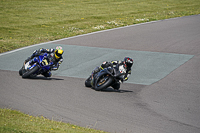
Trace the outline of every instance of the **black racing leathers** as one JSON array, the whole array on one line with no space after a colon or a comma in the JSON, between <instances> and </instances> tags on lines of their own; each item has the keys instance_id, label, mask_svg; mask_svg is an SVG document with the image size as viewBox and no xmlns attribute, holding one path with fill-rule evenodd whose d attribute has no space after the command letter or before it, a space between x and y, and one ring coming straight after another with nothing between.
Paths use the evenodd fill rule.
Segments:
<instances>
[{"instance_id":1,"label":"black racing leathers","mask_svg":"<svg viewBox=\"0 0 200 133\"><path fill-rule=\"evenodd\" d=\"M110 67L116 67L116 66L120 67L121 65L125 66L124 65L123 61L114 61L108 62L106 61L102 63L100 67L96 67L93 71L92 74L94 74L105 68ZM131 68L126 68L124 67L126 71L126 73L123 80L120 82L118 82L112 85L113 88L118 90L120 87L120 83L124 81L127 81L131 73Z\"/></svg>"}]
</instances>

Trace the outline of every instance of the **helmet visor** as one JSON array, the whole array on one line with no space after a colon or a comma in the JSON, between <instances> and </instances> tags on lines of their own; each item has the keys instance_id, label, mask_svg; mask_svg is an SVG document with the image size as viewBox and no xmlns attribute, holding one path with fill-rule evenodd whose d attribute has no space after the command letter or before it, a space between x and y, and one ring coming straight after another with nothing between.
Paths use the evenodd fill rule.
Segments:
<instances>
[{"instance_id":1,"label":"helmet visor","mask_svg":"<svg viewBox=\"0 0 200 133\"><path fill-rule=\"evenodd\" d=\"M56 49L55 56L57 59L61 57L62 55L62 51L57 50Z\"/></svg>"}]
</instances>

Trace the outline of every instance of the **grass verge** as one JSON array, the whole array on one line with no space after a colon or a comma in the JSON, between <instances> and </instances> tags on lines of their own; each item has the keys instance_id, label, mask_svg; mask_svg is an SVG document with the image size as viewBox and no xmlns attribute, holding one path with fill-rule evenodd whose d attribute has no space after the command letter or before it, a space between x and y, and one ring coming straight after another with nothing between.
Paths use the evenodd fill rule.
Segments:
<instances>
[{"instance_id":1,"label":"grass verge","mask_svg":"<svg viewBox=\"0 0 200 133\"><path fill-rule=\"evenodd\" d=\"M47 0L19 0L15 1L11 0L0 0L0 19L1 17L0 26L0 53L16 49L22 47L40 43L68 37L92 32L102 30L125 26L140 23L171 18L192 15L196 14L200 14L200 1L198 0L129 0Z\"/></svg>"},{"instance_id":2,"label":"grass verge","mask_svg":"<svg viewBox=\"0 0 200 133\"><path fill-rule=\"evenodd\" d=\"M104 131L96 130L88 128L80 127L78 126L56 121L51 120L47 119L42 116L38 116L36 117L25 114L15 110L7 109L0 109L0 132L3 133L46 133L105 133Z\"/></svg>"}]
</instances>

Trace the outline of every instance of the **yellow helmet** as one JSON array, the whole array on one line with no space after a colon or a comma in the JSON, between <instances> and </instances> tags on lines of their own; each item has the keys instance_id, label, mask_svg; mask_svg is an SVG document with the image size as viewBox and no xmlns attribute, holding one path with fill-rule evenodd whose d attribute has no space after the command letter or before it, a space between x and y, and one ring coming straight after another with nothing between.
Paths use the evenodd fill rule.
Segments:
<instances>
[{"instance_id":1,"label":"yellow helmet","mask_svg":"<svg viewBox=\"0 0 200 133\"><path fill-rule=\"evenodd\" d=\"M56 59L57 59L61 58L62 55L64 51L63 51L61 46L57 46L54 54Z\"/></svg>"}]
</instances>

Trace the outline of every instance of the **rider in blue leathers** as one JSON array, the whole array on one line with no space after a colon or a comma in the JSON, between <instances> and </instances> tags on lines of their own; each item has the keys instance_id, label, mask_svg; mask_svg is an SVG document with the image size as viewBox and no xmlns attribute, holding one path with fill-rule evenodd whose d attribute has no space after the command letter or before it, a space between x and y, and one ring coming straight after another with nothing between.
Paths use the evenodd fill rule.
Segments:
<instances>
[{"instance_id":1,"label":"rider in blue leathers","mask_svg":"<svg viewBox=\"0 0 200 133\"><path fill-rule=\"evenodd\" d=\"M31 56L32 57L29 57L24 61L27 62L29 61L29 65L30 63L29 67L32 63L36 62L36 57L40 56L38 55L43 55L45 53L49 54L50 56L49 60L50 59L53 63L53 67L52 65L51 70L58 70L58 69L60 65L63 61L63 59L62 55L64 51L63 50L61 46L57 46L56 49L51 49L53 48L48 49L40 48L39 50L35 50ZM49 71L42 74L43 75L46 77L51 77L52 73Z\"/></svg>"}]
</instances>

